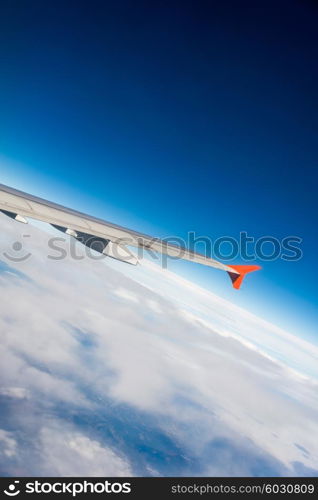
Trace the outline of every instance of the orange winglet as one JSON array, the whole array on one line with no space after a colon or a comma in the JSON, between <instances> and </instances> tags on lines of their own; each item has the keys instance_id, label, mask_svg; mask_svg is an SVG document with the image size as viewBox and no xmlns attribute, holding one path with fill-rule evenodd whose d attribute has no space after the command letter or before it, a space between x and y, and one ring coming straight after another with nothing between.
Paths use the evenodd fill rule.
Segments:
<instances>
[{"instance_id":1,"label":"orange winglet","mask_svg":"<svg viewBox=\"0 0 318 500\"><path fill-rule=\"evenodd\" d=\"M235 289L239 289L244 278L246 274L257 270L261 269L261 267L257 265L228 265L240 274L229 272L228 273L231 279L233 286Z\"/></svg>"}]
</instances>

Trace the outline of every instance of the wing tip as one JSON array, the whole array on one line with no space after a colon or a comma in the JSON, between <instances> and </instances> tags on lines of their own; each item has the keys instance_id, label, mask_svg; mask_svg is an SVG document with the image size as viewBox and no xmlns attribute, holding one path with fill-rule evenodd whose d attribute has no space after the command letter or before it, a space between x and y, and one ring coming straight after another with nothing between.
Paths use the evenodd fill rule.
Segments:
<instances>
[{"instance_id":1,"label":"wing tip","mask_svg":"<svg viewBox=\"0 0 318 500\"><path fill-rule=\"evenodd\" d=\"M228 273L231 279L233 288L238 289L240 289L240 287L246 274L250 273L251 272L256 271L261 269L261 266L257 265L229 265L235 272L231 273L233 272L228 271Z\"/></svg>"}]
</instances>

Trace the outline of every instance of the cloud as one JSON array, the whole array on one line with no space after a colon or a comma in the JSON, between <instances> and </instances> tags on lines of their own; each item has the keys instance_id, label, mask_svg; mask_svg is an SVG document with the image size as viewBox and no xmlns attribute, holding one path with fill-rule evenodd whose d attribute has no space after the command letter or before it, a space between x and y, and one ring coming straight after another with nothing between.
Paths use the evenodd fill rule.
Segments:
<instances>
[{"instance_id":1,"label":"cloud","mask_svg":"<svg viewBox=\"0 0 318 500\"><path fill-rule=\"evenodd\" d=\"M138 303L138 299L135 294L131 293L131 292L124 288L119 288L115 290L114 291L114 295L115 295L126 300Z\"/></svg>"},{"instance_id":2,"label":"cloud","mask_svg":"<svg viewBox=\"0 0 318 500\"><path fill-rule=\"evenodd\" d=\"M14 438L13 439L13 434L2 429L0 429L0 441L1 445L0 450L0 455L1 455L7 458L10 458L16 455L16 452L17 444Z\"/></svg>"},{"instance_id":3,"label":"cloud","mask_svg":"<svg viewBox=\"0 0 318 500\"><path fill-rule=\"evenodd\" d=\"M84 435L77 431L70 429L64 423L61 427L55 424L55 427L45 427L41 429L39 441L43 462L42 474L61 476L132 476L132 471L127 460L117 455L114 451L109 448L104 446L99 442Z\"/></svg>"},{"instance_id":4,"label":"cloud","mask_svg":"<svg viewBox=\"0 0 318 500\"><path fill-rule=\"evenodd\" d=\"M23 399L28 397L28 392L25 388L19 387L7 387L5 388L1 388L0 391L0 396L6 396L12 398Z\"/></svg>"},{"instance_id":5,"label":"cloud","mask_svg":"<svg viewBox=\"0 0 318 500\"><path fill-rule=\"evenodd\" d=\"M146 262L132 270L126 264L91 259L75 260L68 257L58 261L47 257L47 234L37 228L30 227L25 250L33 255L29 259L13 266L17 274L0 273L0 328L3 334L0 344L1 374L0 402L4 410L0 423L19 444L23 433L24 440L19 448L20 458L27 451L34 459L23 474L47 474L50 469L57 475L106 475L103 468L108 460L112 474L168 474L259 475L267 473L274 475L301 473L318 469L318 443L311 437L318 434L317 363L317 347L280 329L171 273ZM5 249L18 237L19 226L17 222L1 218L3 229L0 239ZM77 255L85 254L79 245ZM65 469L58 468L60 459Z\"/></svg>"}]
</instances>

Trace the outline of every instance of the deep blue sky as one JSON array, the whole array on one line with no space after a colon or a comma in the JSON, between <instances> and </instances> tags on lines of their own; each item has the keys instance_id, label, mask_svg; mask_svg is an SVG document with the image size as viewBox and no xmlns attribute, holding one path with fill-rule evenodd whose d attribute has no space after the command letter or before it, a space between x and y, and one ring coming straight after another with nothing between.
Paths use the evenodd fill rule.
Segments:
<instances>
[{"instance_id":1,"label":"deep blue sky","mask_svg":"<svg viewBox=\"0 0 318 500\"><path fill-rule=\"evenodd\" d=\"M217 271L187 264L173 263L172 268L208 288L299 334L315 334L317 286L317 166L318 11L313 1L224 2L141 2L131 1L49 2L2 1L0 11L0 137L2 182L157 236L185 236L189 230L215 238L226 235L238 237L239 231L247 231L252 237L271 235L280 239L289 235L302 236L304 257L298 262L264 262L263 271L248 278L241 292L232 291L227 277Z\"/></svg>"}]
</instances>

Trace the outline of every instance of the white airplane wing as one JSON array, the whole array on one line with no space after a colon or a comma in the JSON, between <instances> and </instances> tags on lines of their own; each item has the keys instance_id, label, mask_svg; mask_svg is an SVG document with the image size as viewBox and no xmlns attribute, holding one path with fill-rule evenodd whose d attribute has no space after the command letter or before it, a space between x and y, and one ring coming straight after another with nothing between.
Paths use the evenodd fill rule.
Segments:
<instances>
[{"instance_id":1,"label":"white airplane wing","mask_svg":"<svg viewBox=\"0 0 318 500\"><path fill-rule=\"evenodd\" d=\"M0 211L17 221L27 223L27 217L46 222L75 238L85 245L112 258L136 265L139 259L127 247L143 248L147 250L161 253L173 257L195 262L225 271L229 274L234 288L239 289L245 274L261 268L255 265L227 265L199 253L160 239L149 236L65 207L29 194L25 193L4 185L0 184Z\"/></svg>"}]
</instances>

